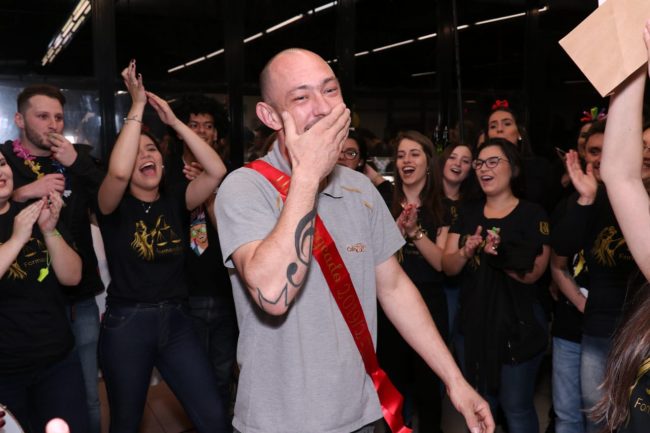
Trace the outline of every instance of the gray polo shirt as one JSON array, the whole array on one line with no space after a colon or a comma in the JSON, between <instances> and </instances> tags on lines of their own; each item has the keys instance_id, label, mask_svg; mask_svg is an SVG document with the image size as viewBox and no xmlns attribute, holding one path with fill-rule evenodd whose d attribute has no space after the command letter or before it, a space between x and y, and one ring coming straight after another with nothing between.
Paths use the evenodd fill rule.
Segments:
<instances>
[{"instance_id":1,"label":"gray polo shirt","mask_svg":"<svg viewBox=\"0 0 650 433\"><path fill-rule=\"evenodd\" d=\"M382 417L377 395L371 380L365 372L361 357L317 262L313 260L305 283L286 315L276 317L263 312L255 303L235 272L230 272L240 332L237 355L240 371L238 391L235 408L234 426L243 433L348 433ZM350 274L362 306L375 346L377 318L375 267L390 258L404 243L395 223L377 190L364 175L338 165L329 177L328 186L318 195L318 213L333 238ZM244 244L266 238L277 222L283 205L278 192L262 175L248 168L241 168L230 174L220 187L216 203L219 236L226 266L232 268L231 254ZM288 175L291 171L276 142L272 151L262 159Z\"/></svg>"}]
</instances>

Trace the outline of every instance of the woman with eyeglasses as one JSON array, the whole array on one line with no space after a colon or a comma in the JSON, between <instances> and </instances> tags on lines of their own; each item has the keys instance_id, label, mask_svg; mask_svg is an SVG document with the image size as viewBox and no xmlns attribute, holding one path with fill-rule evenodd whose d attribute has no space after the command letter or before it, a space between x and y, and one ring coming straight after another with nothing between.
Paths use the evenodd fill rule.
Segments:
<instances>
[{"instance_id":1,"label":"woman with eyeglasses","mask_svg":"<svg viewBox=\"0 0 650 433\"><path fill-rule=\"evenodd\" d=\"M505 413L510 433L537 433L539 428L533 397L536 378L548 337L542 307L536 302L536 283L546 269L549 258L549 233L547 217L541 206L518 198L521 169L521 158L512 143L505 139L490 138L482 146L472 165L485 198L461 205L456 221L450 227L442 262L446 275L461 275L458 353L467 378L488 400L494 412L499 404Z\"/></svg>"},{"instance_id":2,"label":"woman with eyeglasses","mask_svg":"<svg viewBox=\"0 0 650 433\"><path fill-rule=\"evenodd\" d=\"M420 132L406 131L399 133L395 140L395 161L396 171L395 186L391 201L391 211L407 242L400 252L400 264L419 290L440 333L445 339L448 334L448 322L446 300L442 284L444 276L441 271L441 259L448 227L442 202L442 190L434 173L438 167L432 142ZM379 323L378 354L382 365L401 392L412 397L414 409L418 414L420 432L439 432L441 408L440 382L417 354L404 341L380 310ZM407 411L406 418L411 416Z\"/></svg>"},{"instance_id":3,"label":"woman with eyeglasses","mask_svg":"<svg viewBox=\"0 0 650 433\"><path fill-rule=\"evenodd\" d=\"M387 180L370 165L366 163L367 157L367 145L363 137L352 129L348 132L348 137L345 141L337 163L362 173L368 177L378 190L387 204L390 202L393 190L391 183Z\"/></svg>"}]
</instances>

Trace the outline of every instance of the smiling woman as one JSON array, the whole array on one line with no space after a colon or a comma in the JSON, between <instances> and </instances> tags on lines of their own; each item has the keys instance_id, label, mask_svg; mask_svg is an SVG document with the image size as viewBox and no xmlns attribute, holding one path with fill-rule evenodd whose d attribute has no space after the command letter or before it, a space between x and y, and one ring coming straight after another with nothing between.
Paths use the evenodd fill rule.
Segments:
<instances>
[{"instance_id":1,"label":"smiling woman","mask_svg":"<svg viewBox=\"0 0 650 433\"><path fill-rule=\"evenodd\" d=\"M441 258L447 234L448 224L444 217L440 179L434 172L438 166L432 142L418 131L404 131L396 136L396 176L392 202L392 212L407 243L400 251L401 265L418 289L441 335L446 336L448 332L448 319L446 299L442 286ZM440 430L441 400L439 380L416 353L407 345L381 311L379 317L379 341L378 354L389 375L400 391L412 397L418 416L421 431L435 432Z\"/></svg>"},{"instance_id":2,"label":"smiling woman","mask_svg":"<svg viewBox=\"0 0 650 433\"><path fill-rule=\"evenodd\" d=\"M135 60L121 73L132 98L132 105L110 158L109 168L98 194L98 218L105 245L112 281L108 288L107 307L101 330L99 352L111 409L111 431L136 431L140 422L151 372L155 364L185 407L194 409L187 412L199 432L225 432L227 423L214 373L195 333L184 307L188 294L184 276L185 253L189 244L187 233L187 211L206 201L225 174L225 166L212 148L189 127L178 119L165 101L153 94L145 91L141 75L136 75ZM163 121L184 141L205 170L188 183L182 182L163 189L164 168L156 140L150 135L142 132L142 115L148 102ZM125 361L131 366L124 370Z\"/></svg>"},{"instance_id":3,"label":"smiling woman","mask_svg":"<svg viewBox=\"0 0 650 433\"><path fill-rule=\"evenodd\" d=\"M521 159L513 144L502 138L490 138L481 148L472 165L485 198L460 205L457 218L450 227L442 262L444 271L449 275L462 274L462 278L458 319L459 337L456 342L458 353L465 366L465 375L494 406L498 402L505 412L510 433L537 431L539 427L533 400L534 384L547 339L544 314L536 299L537 282L547 266L549 257L549 234L546 214L540 206L518 198L516 186L521 175Z\"/></svg>"}]
</instances>

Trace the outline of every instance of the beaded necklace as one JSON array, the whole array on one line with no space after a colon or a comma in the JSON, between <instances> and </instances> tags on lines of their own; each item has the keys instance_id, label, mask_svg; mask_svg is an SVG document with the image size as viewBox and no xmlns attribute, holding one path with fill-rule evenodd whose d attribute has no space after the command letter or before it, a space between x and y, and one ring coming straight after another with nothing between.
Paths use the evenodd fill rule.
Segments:
<instances>
[{"instance_id":1,"label":"beaded necklace","mask_svg":"<svg viewBox=\"0 0 650 433\"><path fill-rule=\"evenodd\" d=\"M20 139L17 139L12 142L13 151L19 158L23 159L24 165L28 166L32 172L36 175L38 180L46 174L41 171L42 167L41 164L36 161L36 156L32 155L21 143ZM58 161L52 158L52 165L56 172L60 173L65 175L65 167ZM67 188L67 176L66 178L66 190Z\"/></svg>"},{"instance_id":2,"label":"beaded necklace","mask_svg":"<svg viewBox=\"0 0 650 433\"><path fill-rule=\"evenodd\" d=\"M35 161L36 157L31 154L22 144L18 138L12 142L13 151L19 158L23 159L24 165L28 166L33 173L37 175L37 179L39 179L45 175L41 171L41 165Z\"/></svg>"}]
</instances>

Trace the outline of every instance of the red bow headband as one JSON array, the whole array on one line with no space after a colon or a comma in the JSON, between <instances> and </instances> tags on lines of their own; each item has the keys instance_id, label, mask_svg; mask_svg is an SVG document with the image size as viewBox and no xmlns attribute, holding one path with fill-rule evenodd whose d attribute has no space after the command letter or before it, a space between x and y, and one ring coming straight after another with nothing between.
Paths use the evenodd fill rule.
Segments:
<instances>
[{"instance_id":1,"label":"red bow headband","mask_svg":"<svg viewBox=\"0 0 650 433\"><path fill-rule=\"evenodd\" d=\"M496 100L494 104L493 104L491 108L493 111L502 108L509 108L509 104L508 100L504 99L505 100Z\"/></svg>"}]
</instances>

